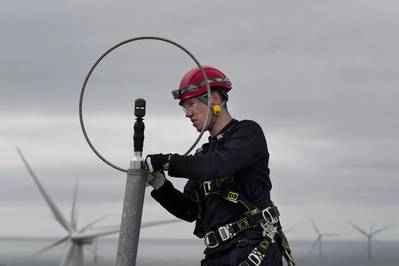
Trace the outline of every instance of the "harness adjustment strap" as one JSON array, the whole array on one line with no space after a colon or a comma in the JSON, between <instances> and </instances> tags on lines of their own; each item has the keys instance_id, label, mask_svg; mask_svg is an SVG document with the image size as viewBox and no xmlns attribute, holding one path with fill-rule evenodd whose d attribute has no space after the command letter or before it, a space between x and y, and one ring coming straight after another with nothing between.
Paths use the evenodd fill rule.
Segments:
<instances>
[{"instance_id":1,"label":"harness adjustment strap","mask_svg":"<svg viewBox=\"0 0 399 266\"><path fill-rule=\"evenodd\" d=\"M258 246L254 248L248 256L243 262L238 265L241 266L257 266L261 265L262 262L266 256L266 253L268 248L270 244L268 240L265 239L260 242Z\"/></svg>"},{"instance_id":2,"label":"harness adjustment strap","mask_svg":"<svg viewBox=\"0 0 399 266\"><path fill-rule=\"evenodd\" d=\"M256 225L260 225L264 230L264 237L267 237L269 241L274 242L274 236L277 231L277 226L279 213L276 206L272 206L265 209L261 211L259 209L255 209L245 213L244 217L235 222L230 223L219 227L215 230L207 232L204 240L206 247L211 248L217 247L220 243L225 241L234 237L241 232L252 227ZM270 214L270 216L263 215L265 210L268 210L264 213Z\"/></svg>"},{"instance_id":3,"label":"harness adjustment strap","mask_svg":"<svg viewBox=\"0 0 399 266\"><path fill-rule=\"evenodd\" d=\"M229 175L230 176L227 176L211 180L203 182L195 192L195 195L192 195L192 199L196 201L196 202L200 202L204 200L207 196L216 190L223 187L227 184L230 184L234 182L234 180L233 176ZM231 196L230 197L232 200L231 201L237 200L238 197L238 193L232 191L233 193L225 196L225 198L229 200L227 196ZM236 193L237 195L233 194Z\"/></svg>"}]
</instances>

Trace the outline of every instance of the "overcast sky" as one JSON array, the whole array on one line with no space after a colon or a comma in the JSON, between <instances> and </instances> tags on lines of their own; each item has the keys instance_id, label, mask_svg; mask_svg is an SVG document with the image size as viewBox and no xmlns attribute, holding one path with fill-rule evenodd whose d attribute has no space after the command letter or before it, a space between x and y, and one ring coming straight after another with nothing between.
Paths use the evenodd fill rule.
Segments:
<instances>
[{"instance_id":1,"label":"overcast sky","mask_svg":"<svg viewBox=\"0 0 399 266\"><path fill-rule=\"evenodd\" d=\"M0 57L0 236L21 236L62 235L62 229L54 220L17 154L15 146L19 146L50 194L68 217L75 180L80 179L79 209L81 225L104 214L108 215L103 224L116 224L120 221L126 174L112 169L97 158L84 141L78 118L78 100L84 78L94 61L110 47L128 38L151 35L169 38L183 45L194 54L201 63L215 66L223 70L234 84L228 108L236 119L254 119L263 127L269 145L273 200L281 208L283 225L295 228L289 234L293 239L316 238L308 218L313 218L323 232L339 233L341 239L360 239L357 233L345 221L350 220L367 230L372 225L379 227L398 222L399 212L399 139L398 108L399 62L399 3L393 0L297 1L70 1L12 1L4 0L0 12L1 49ZM123 168L127 167L132 154L133 101L143 96L147 101L145 153L164 152L185 152L197 136L169 92L177 87L183 74L195 65L181 50L168 44L154 41L142 41L124 46L108 56L94 72L85 92L84 113L87 130L95 146L107 158ZM191 237L192 224L178 225L141 231L144 237ZM154 202L147 189L143 220L148 221L168 217L165 211ZM380 239L399 240L399 225L379 235ZM171 179L178 187L182 187L184 180Z\"/></svg>"}]
</instances>

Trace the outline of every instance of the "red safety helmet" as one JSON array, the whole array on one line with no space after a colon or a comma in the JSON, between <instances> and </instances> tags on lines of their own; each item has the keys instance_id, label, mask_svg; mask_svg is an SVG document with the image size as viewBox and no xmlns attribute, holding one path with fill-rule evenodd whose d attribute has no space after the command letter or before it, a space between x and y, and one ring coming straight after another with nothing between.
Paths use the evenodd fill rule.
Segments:
<instances>
[{"instance_id":1,"label":"red safety helmet","mask_svg":"<svg viewBox=\"0 0 399 266\"><path fill-rule=\"evenodd\" d=\"M202 74L198 66L191 70L184 75L180 83L179 89L171 91L175 99L179 99L181 102L191 98L200 96L207 93L207 88L206 83ZM213 67L209 66L201 66L206 74L208 81L210 87L219 87L223 89L225 93L232 89L232 85L230 81L226 76L226 75L219 70Z\"/></svg>"}]
</instances>

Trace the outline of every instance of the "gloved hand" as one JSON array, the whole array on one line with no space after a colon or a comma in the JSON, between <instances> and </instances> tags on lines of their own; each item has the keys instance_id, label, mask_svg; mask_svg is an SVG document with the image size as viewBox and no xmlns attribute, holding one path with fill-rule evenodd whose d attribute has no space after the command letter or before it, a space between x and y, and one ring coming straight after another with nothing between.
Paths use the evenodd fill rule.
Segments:
<instances>
[{"instance_id":1,"label":"gloved hand","mask_svg":"<svg viewBox=\"0 0 399 266\"><path fill-rule=\"evenodd\" d=\"M152 154L146 156L145 162L147 169L151 172L167 170L170 156L172 155L170 154Z\"/></svg>"},{"instance_id":2,"label":"gloved hand","mask_svg":"<svg viewBox=\"0 0 399 266\"><path fill-rule=\"evenodd\" d=\"M164 173L160 171L153 172L145 171L147 183L155 189L158 189L163 186L166 180Z\"/></svg>"}]
</instances>

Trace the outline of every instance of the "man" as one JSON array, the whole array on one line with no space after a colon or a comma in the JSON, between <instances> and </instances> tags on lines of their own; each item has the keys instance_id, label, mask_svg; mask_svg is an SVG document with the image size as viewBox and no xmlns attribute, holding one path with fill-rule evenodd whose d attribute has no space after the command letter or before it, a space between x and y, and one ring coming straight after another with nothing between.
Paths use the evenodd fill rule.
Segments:
<instances>
[{"instance_id":1,"label":"man","mask_svg":"<svg viewBox=\"0 0 399 266\"><path fill-rule=\"evenodd\" d=\"M200 265L267 265L278 266L282 265L282 254L288 259L289 265L293 265L288 246L279 222L279 213L270 198L271 184L268 165L269 155L265 138L261 128L256 122L248 120L238 121L232 118L227 108L228 92L233 88L230 80L218 69L208 66L203 67L207 76L212 95L207 94L206 84L199 68L194 68L184 75L178 90L172 92L197 131L202 131L208 111L208 97L211 97L212 113L206 128L210 135L208 143L204 144L194 155L162 154L155 154L146 156L146 165L148 170L147 181L154 189L151 194L160 204L177 217L190 222L196 221L195 235L205 239L205 258ZM164 169L168 171L169 176L188 179L183 192L175 189L170 181L166 179L163 173Z\"/></svg>"}]
</instances>

